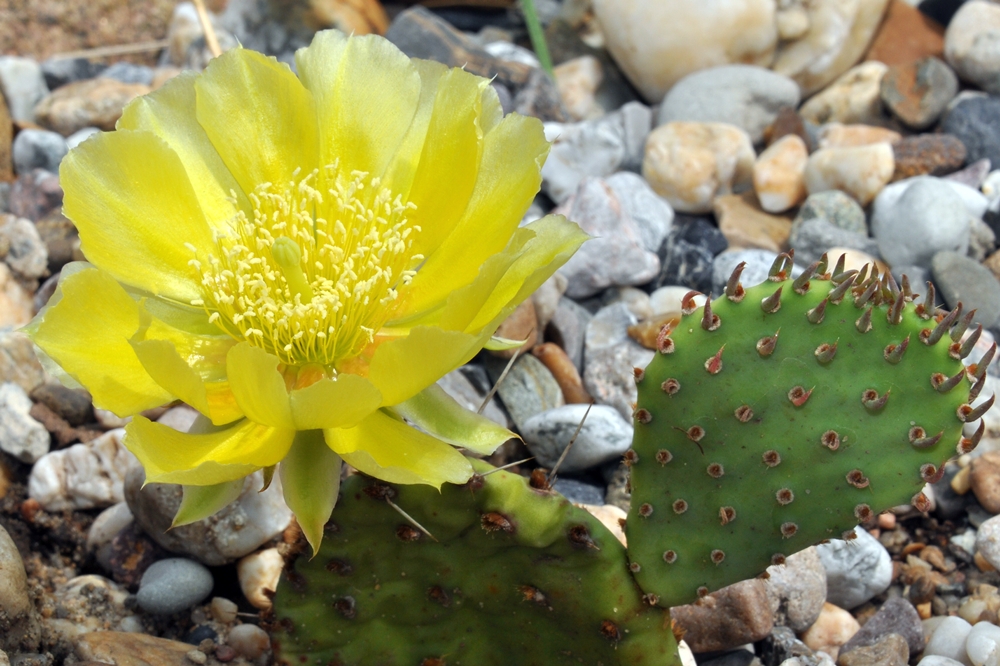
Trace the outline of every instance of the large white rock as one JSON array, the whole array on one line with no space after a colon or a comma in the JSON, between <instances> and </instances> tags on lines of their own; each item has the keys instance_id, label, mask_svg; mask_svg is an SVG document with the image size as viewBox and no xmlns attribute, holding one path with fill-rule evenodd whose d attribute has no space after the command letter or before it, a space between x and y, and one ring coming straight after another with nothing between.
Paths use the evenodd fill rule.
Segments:
<instances>
[{"instance_id":1,"label":"large white rock","mask_svg":"<svg viewBox=\"0 0 1000 666\"><path fill-rule=\"evenodd\" d=\"M590 406L590 411L571 448L559 469L560 472L568 473L579 472L621 456L631 445L633 427L614 408L606 405L576 405L564 406L537 414L526 421L522 429L525 444L541 465L551 468L569 444Z\"/></svg>"},{"instance_id":2,"label":"large white rock","mask_svg":"<svg viewBox=\"0 0 1000 666\"><path fill-rule=\"evenodd\" d=\"M25 463L34 463L48 452L50 447L50 436L45 427L30 415L32 402L24 390L17 383L5 382L0 387L0 449Z\"/></svg>"},{"instance_id":3,"label":"large white rock","mask_svg":"<svg viewBox=\"0 0 1000 666\"><path fill-rule=\"evenodd\" d=\"M895 165L892 147L887 142L854 147L821 149L812 154L807 162L804 176L808 194L833 190L840 190L852 196L863 206L867 205L886 185L892 177Z\"/></svg>"},{"instance_id":4,"label":"large white rock","mask_svg":"<svg viewBox=\"0 0 1000 666\"><path fill-rule=\"evenodd\" d=\"M775 23L776 0L594 0L595 13L603 31L608 49L627 76L650 102L659 102L674 83L689 73L715 66L737 63L770 66L777 40L777 29Z\"/></svg>"},{"instance_id":5,"label":"large white rock","mask_svg":"<svg viewBox=\"0 0 1000 666\"><path fill-rule=\"evenodd\" d=\"M123 446L124 428L110 431L91 441L46 454L35 463L29 476L28 495L39 502L44 509L52 511L106 507L124 500L123 487L125 475L131 466L138 465L138 460Z\"/></svg>"},{"instance_id":6,"label":"large white rock","mask_svg":"<svg viewBox=\"0 0 1000 666\"><path fill-rule=\"evenodd\" d=\"M817 552L827 573L828 590L827 601L844 609L853 609L889 588L892 577L892 559L883 545L863 528L858 527L854 530L857 536L853 541L834 540L817 546Z\"/></svg>"},{"instance_id":7,"label":"large white rock","mask_svg":"<svg viewBox=\"0 0 1000 666\"><path fill-rule=\"evenodd\" d=\"M993 95L1000 94L1000 5L982 0L973 0L962 5L949 24L945 36L945 58L962 79L974 83Z\"/></svg>"}]
</instances>

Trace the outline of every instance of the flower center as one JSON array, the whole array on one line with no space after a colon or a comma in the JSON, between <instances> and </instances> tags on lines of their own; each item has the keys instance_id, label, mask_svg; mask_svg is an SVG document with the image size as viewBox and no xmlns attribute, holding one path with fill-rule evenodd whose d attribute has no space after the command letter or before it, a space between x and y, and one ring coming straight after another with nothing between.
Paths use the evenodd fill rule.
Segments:
<instances>
[{"instance_id":1,"label":"flower center","mask_svg":"<svg viewBox=\"0 0 1000 666\"><path fill-rule=\"evenodd\" d=\"M193 303L211 311L210 320L231 334L278 356L284 364L295 366L318 364L329 368L360 353L395 311L399 287L408 284L423 256L412 252L412 240L420 228L407 222L406 214L416 207L362 172L343 174L332 164L282 186L264 182L248 195L253 208L252 219L240 210L215 237L217 250L206 257L197 256L191 263L200 272L205 297Z\"/></svg>"}]
</instances>

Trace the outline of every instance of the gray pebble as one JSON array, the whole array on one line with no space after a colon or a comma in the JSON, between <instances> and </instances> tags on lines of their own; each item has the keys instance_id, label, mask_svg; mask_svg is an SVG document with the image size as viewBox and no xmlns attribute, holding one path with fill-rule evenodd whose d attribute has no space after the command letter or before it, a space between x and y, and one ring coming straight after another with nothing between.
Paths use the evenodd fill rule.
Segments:
<instances>
[{"instance_id":1,"label":"gray pebble","mask_svg":"<svg viewBox=\"0 0 1000 666\"><path fill-rule=\"evenodd\" d=\"M849 611L886 590L891 582L892 572L892 563L890 555L882 544L861 527L855 528L856 538L848 542L837 539L816 547L827 574L828 588L827 601Z\"/></svg>"},{"instance_id":2,"label":"gray pebble","mask_svg":"<svg viewBox=\"0 0 1000 666\"><path fill-rule=\"evenodd\" d=\"M592 405L573 445L559 469L563 473L580 472L621 456L631 445L633 427L614 408L604 405ZM526 422L521 430L526 446L541 466L551 468L568 445L587 412L588 405L570 404L535 415Z\"/></svg>"},{"instance_id":3,"label":"gray pebble","mask_svg":"<svg viewBox=\"0 0 1000 666\"><path fill-rule=\"evenodd\" d=\"M69 83L96 77L107 68L107 65L90 61L84 58L51 58L41 63L41 71L49 90L53 90Z\"/></svg>"},{"instance_id":4,"label":"gray pebble","mask_svg":"<svg viewBox=\"0 0 1000 666\"><path fill-rule=\"evenodd\" d=\"M876 197L873 206L871 229L883 258L891 265L911 264L928 267L934 254L941 250L951 250L964 254L968 248L970 233L970 217L964 201L954 188L957 183L943 181L934 177L925 176L912 179L900 189L902 182L886 188Z\"/></svg>"},{"instance_id":5,"label":"gray pebble","mask_svg":"<svg viewBox=\"0 0 1000 666\"><path fill-rule=\"evenodd\" d=\"M633 368L647 366L655 353L643 347L629 337L627 327L638 322L636 316L630 311L628 303L620 301L603 308L591 319L587 327L584 352L585 366L583 374L584 385L589 394L600 404L609 405L617 409L623 418L630 421L634 403L637 397Z\"/></svg>"},{"instance_id":6,"label":"gray pebble","mask_svg":"<svg viewBox=\"0 0 1000 666\"><path fill-rule=\"evenodd\" d=\"M127 62L116 62L100 73L101 77L113 79L120 81L124 83L135 84L151 85L153 81L154 75L153 69L147 66L139 65Z\"/></svg>"},{"instance_id":7,"label":"gray pebble","mask_svg":"<svg viewBox=\"0 0 1000 666\"><path fill-rule=\"evenodd\" d=\"M36 168L40 168L53 172L58 172L60 162L68 151L67 141L59 134L48 130L32 129L21 130L13 141L12 154L15 173L19 175L25 174Z\"/></svg>"},{"instance_id":8,"label":"gray pebble","mask_svg":"<svg viewBox=\"0 0 1000 666\"><path fill-rule=\"evenodd\" d=\"M558 476L553 484L554 489L572 502L593 505L600 505L604 504L604 488L573 479Z\"/></svg>"},{"instance_id":9,"label":"gray pebble","mask_svg":"<svg viewBox=\"0 0 1000 666\"><path fill-rule=\"evenodd\" d=\"M901 597L891 597L882 606L841 649L840 654L844 654L856 648L875 644L880 638L889 633L894 633L904 637L911 653L916 654L924 649L924 633L920 618L916 610L909 601Z\"/></svg>"},{"instance_id":10,"label":"gray pebble","mask_svg":"<svg viewBox=\"0 0 1000 666\"><path fill-rule=\"evenodd\" d=\"M823 217L813 217L793 226L788 245L795 250L795 260L801 264L809 264L820 259L822 254L835 247L859 250L875 257L879 257L879 251L877 243L866 235L862 235L836 226Z\"/></svg>"},{"instance_id":11,"label":"gray pebble","mask_svg":"<svg viewBox=\"0 0 1000 666\"><path fill-rule=\"evenodd\" d=\"M549 369L532 355L526 354L519 357L498 387L497 393L507 410L517 428L521 429L526 421L538 413L561 406L565 403L561 389ZM491 380L496 383L507 364L507 360L487 355L484 361Z\"/></svg>"},{"instance_id":12,"label":"gray pebble","mask_svg":"<svg viewBox=\"0 0 1000 666\"><path fill-rule=\"evenodd\" d=\"M142 577L136 599L140 608L154 615L168 615L188 609L207 598L214 585L212 574L204 565L186 558L170 558L155 562L146 571Z\"/></svg>"},{"instance_id":13,"label":"gray pebble","mask_svg":"<svg viewBox=\"0 0 1000 666\"><path fill-rule=\"evenodd\" d=\"M792 231L803 222L815 218L823 218L836 227L848 231L867 236L868 229L864 210L854 198L839 190L831 190L810 195L802 205L793 223Z\"/></svg>"},{"instance_id":14,"label":"gray pebble","mask_svg":"<svg viewBox=\"0 0 1000 666\"><path fill-rule=\"evenodd\" d=\"M554 341L561 345L577 367L578 372L582 372L584 367L583 362L584 342L587 326L593 315L585 308L567 297L561 297L548 327L547 336L550 330L558 336Z\"/></svg>"},{"instance_id":15,"label":"gray pebble","mask_svg":"<svg viewBox=\"0 0 1000 666\"><path fill-rule=\"evenodd\" d=\"M769 577L766 582L767 594L776 624L787 626L798 632L805 631L816 621L823 607L827 593L827 581L826 572L815 548L810 547L788 557L783 565L771 565L767 570Z\"/></svg>"},{"instance_id":16,"label":"gray pebble","mask_svg":"<svg viewBox=\"0 0 1000 666\"><path fill-rule=\"evenodd\" d=\"M990 270L981 264L959 253L948 251L941 251L932 256L931 268L934 282L938 287L945 302L950 307L954 307L958 302L962 302L967 313L971 309L977 309L975 320L987 328L995 324L1000 317L1000 283Z\"/></svg>"}]
</instances>

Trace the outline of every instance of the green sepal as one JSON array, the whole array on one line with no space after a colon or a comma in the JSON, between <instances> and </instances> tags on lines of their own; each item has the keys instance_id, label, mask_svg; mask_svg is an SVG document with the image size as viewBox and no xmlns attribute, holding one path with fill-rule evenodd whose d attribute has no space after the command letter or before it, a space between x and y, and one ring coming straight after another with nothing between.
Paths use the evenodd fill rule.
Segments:
<instances>
[{"instance_id":1,"label":"green sepal","mask_svg":"<svg viewBox=\"0 0 1000 666\"><path fill-rule=\"evenodd\" d=\"M521 340L515 340L496 336L492 336L484 345L484 349L492 351L502 351L520 348L522 346L527 342L527 339Z\"/></svg>"},{"instance_id":2,"label":"green sepal","mask_svg":"<svg viewBox=\"0 0 1000 666\"><path fill-rule=\"evenodd\" d=\"M278 472L285 501L294 514L315 555L319 551L325 526L335 506L340 486L342 461L340 457L328 447L320 430L298 431L289 452L279 465Z\"/></svg>"},{"instance_id":3,"label":"green sepal","mask_svg":"<svg viewBox=\"0 0 1000 666\"><path fill-rule=\"evenodd\" d=\"M182 486L183 492L181 504L171 524L171 528L187 525L204 519L214 514L237 499L242 492L245 484L245 477L235 480L214 485L204 486L194 486L186 485Z\"/></svg>"},{"instance_id":4,"label":"green sepal","mask_svg":"<svg viewBox=\"0 0 1000 666\"><path fill-rule=\"evenodd\" d=\"M491 455L503 442L519 436L491 420L464 408L439 386L434 384L410 399L392 408L399 414L433 436L452 445L462 447L483 455Z\"/></svg>"}]
</instances>

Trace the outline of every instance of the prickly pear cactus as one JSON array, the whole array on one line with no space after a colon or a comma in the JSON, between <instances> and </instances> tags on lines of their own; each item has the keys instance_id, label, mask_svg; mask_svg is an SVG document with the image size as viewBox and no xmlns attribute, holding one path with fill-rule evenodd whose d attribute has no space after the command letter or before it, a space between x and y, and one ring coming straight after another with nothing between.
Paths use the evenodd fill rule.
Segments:
<instances>
[{"instance_id":1,"label":"prickly pear cactus","mask_svg":"<svg viewBox=\"0 0 1000 666\"><path fill-rule=\"evenodd\" d=\"M440 492L428 486L389 486L358 475L346 481L319 554L312 560L301 558L282 580L274 600L274 643L278 662L376 666L600 665L679 665L668 613L645 602L628 569L624 548L599 521L554 493L532 490L522 477L499 470L458 486L445 485ZM408 521L393 506L405 511L415 522ZM478 472L489 467L476 462Z\"/></svg>"},{"instance_id":2,"label":"prickly pear cactus","mask_svg":"<svg viewBox=\"0 0 1000 666\"><path fill-rule=\"evenodd\" d=\"M968 405L983 386L987 360L966 373L961 362L981 334L981 326L963 343L959 342L971 321L971 313L933 313L933 299L916 305L905 280L901 289L889 275L843 270L843 261L830 273L825 258L794 281L788 279L792 258L782 254L774 264L768 282L745 290L739 282L740 264L722 296L696 311L688 294L681 323L660 333L657 356L644 371L637 369L638 391L634 444L625 459L631 466L632 504L626 527L631 565L640 586L665 606L682 604L734 582L751 577L790 554L826 538L852 538L851 528L885 509L910 502L925 510L928 500L919 492L925 483L940 478L940 467L948 457L974 447L983 431L963 440L963 424L978 419L989 405L974 410Z\"/></svg>"}]
</instances>

